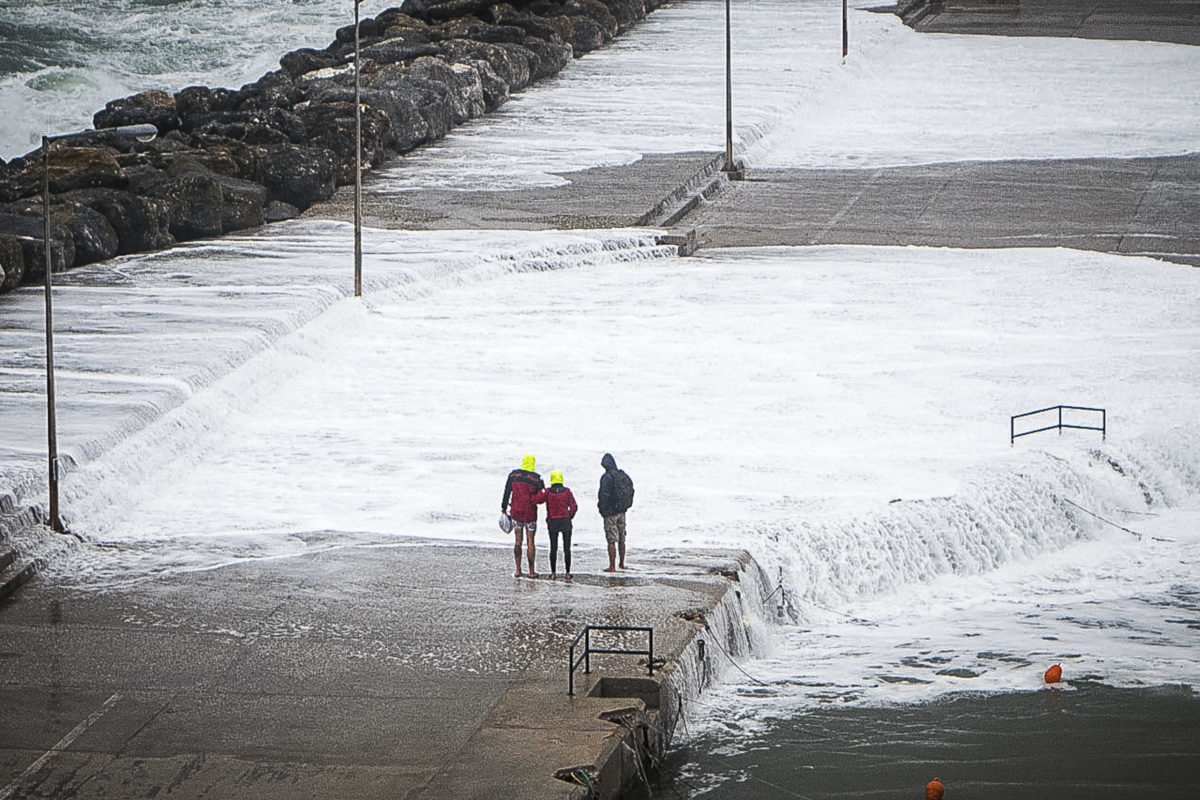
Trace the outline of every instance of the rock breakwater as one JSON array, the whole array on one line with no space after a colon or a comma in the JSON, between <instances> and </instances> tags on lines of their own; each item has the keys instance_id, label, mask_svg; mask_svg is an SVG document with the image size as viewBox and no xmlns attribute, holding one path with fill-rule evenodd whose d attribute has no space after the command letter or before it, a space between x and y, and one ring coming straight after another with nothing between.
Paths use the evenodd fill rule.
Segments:
<instances>
[{"instance_id":1,"label":"rock breakwater","mask_svg":"<svg viewBox=\"0 0 1200 800\"><path fill-rule=\"evenodd\" d=\"M190 86L173 94L158 89L111 101L93 117L96 130L51 147L48 163L51 226L49 240L52 271L291 218L355 179L354 25L339 30L325 49L302 48L280 58L280 68L239 89ZM661 0L539 0L498 3L488 0L408 0L358 25L363 170L440 138L455 127L498 108L515 92L557 73L575 58L608 42L661 5ZM0 165L0 293L44 278L45 255L42 228L42 154L40 149ZM151 141L128 140L114 132L115 127L152 123L159 135Z\"/></svg>"}]
</instances>

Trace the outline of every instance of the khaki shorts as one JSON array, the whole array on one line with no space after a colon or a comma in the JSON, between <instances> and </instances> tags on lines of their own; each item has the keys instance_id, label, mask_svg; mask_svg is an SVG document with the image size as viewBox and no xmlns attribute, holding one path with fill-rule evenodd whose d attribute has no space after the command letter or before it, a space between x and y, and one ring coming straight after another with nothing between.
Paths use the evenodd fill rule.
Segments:
<instances>
[{"instance_id":1,"label":"khaki shorts","mask_svg":"<svg viewBox=\"0 0 1200 800\"><path fill-rule=\"evenodd\" d=\"M603 525L607 543L624 543L626 536L625 511L615 515L603 517Z\"/></svg>"}]
</instances>

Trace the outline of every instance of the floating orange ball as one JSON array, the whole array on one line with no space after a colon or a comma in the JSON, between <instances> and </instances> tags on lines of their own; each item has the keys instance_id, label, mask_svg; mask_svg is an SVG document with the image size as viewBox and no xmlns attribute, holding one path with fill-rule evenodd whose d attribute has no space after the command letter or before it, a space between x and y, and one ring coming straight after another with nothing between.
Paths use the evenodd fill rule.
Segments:
<instances>
[{"instance_id":1,"label":"floating orange ball","mask_svg":"<svg viewBox=\"0 0 1200 800\"><path fill-rule=\"evenodd\" d=\"M944 792L944 787L939 777L936 777L925 786L925 796L926 800L942 800Z\"/></svg>"},{"instance_id":2,"label":"floating orange ball","mask_svg":"<svg viewBox=\"0 0 1200 800\"><path fill-rule=\"evenodd\" d=\"M1045 673L1044 676L1045 683L1051 684L1060 682L1062 677L1062 668L1058 663L1048 668Z\"/></svg>"}]
</instances>

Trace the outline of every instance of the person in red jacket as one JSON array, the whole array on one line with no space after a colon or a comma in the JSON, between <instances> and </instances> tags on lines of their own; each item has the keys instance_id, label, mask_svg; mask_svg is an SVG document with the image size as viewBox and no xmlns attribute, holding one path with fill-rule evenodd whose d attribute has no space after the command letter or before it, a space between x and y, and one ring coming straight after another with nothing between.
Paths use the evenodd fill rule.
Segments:
<instances>
[{"instance_id":1,"label":"person in red jacket","mask_svg":"<svg viewBox=\"0 0 1200 800\"><path fill-rule=\"evenodd\" d=\"M563 483L563 473L555 469L550 476L551 486L538 492L534 501L539 504L545 503L547 508L547 528L550 538L551 580L556 579L559 534L562 534L565 575L565 579L571 580L571 551L572 521L578 509L577 503L571 491Z\"/></svg>"},{"instance_id":2,"label":"person in red jacket","mask_svg":"<svg viewBox=\"0 0 1200 800\"><path fill-rule=\"evenodd\" d=\"M521 467L510 472L505 487L500 510L509 516L514 524L512 530L515 535L514 553L516 569L515 577L521 577L522 538L525 539L528 564L528 577L537 578L538 574L535 570L536 551L534 538L536 530L537 510L537 503L534 498L545 488L543 480L534 470L536 460L532 454L524 454Z\"/></svg>"}]
</instances>

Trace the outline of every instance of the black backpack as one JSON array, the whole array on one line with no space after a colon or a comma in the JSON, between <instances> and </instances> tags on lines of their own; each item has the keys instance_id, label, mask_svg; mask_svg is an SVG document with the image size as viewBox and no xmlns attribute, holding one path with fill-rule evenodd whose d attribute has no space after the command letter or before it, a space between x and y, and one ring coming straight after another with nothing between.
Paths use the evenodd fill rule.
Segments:
<instances>
[{"instance_id":1,"label":"black backpack","mask_svg":"<svg viewBox=\"0 0 1200 800\"><path fill-rule=\"evenodd\" d=\"M632 506L634 495L634 487L631 478L622 470L617 469L613 478L613 500L621 512L625 511Z\"/></svg>"}]
</instances>

